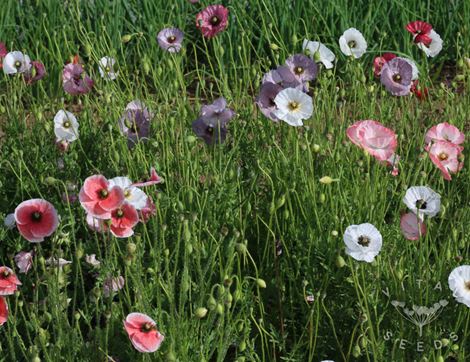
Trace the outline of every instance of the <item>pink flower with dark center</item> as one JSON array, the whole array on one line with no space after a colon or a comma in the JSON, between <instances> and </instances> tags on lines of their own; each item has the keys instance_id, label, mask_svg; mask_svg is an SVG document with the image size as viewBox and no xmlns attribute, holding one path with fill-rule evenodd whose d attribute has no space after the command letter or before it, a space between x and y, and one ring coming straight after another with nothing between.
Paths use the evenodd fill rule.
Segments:
<instances>
[{"instance_id":1,"label":"pink flower with dark center","mask_svg":"<svg viewBox=\"0 0 470 362\"><path fill-rule=\"evenodd\" d=\"M8 319L8 306L6 302L6 298L2 297L0 297L0 326L2 326Z\"/></svg>"},{"instance_id":2,"label":"pink flower with dark center","mask_svg":"<svg viewBox=\"0 0 470 362\"><path fill-rule=\"evenodd\" d=\"M62 76L63 84L64 91L72 95L86 94L92 89L93 85L93 81L85 72L82 65L80 64L69 63L64 67Z\"/></svg>"},{"instance_id":3,"label":"pink flower with dark center","mask_svg":"<svg viewBox=\"0 0 470 362\"><path fill-rule=\"evenodd\" d=\"M107 179L101 175L93 175L86 179L79 193L79 199L82 206L92 217L99 219L110 219L112 211L121 206L124 201L124 192L119 186L110 187Z\"/></svg>"},{"instance_id":4,"label":"pink flower with dark center","mask_svg":"<svg viewBox=\"0 0 470 362\"><path fill-rule=\"evenodd\" d=\"M411 240L417 240L426 234L426 228L423 222L419 218L416 214L410 212L402 215L400 221L400 226L402 233L406 239Z\"/></svg>"},{"instance_id":5,"label":"pink flower with dark center","mask_svg":"<svg viewBox=\"0 0 470 362\"><path fill-rule=\"evenodd\" d=\"M145 314L139 313L130 313L124 322L124 327L135 349L140 352L155 352L160 346L165 337L157 330L155 321Z\"/></svg>"},{"instance_id":6,"label":"pink flower with dark center","mask_svg":"<svg viewBox=\"0 0 470 362\"><path fill-rule=\"evenodd\" d=\"M394 132L377 121L371 120L367 120L363 121L359 121L355 123L347 129L347 136L353 143L367 151L370 154L380 161L387 161L395 152L397 145L397 136Z\"/></svg>"},{"instance_id":7,"label":"pink flower with dark center","mask_svg":"<svg viewBox=\"0 0 470 362\"><path fill-rule=\"evenodd\" d=\"M432 29L432 25L423 21L413 21L406 25L406 30L412 34L415 43L422 43L426 45L430 44L432 40L429 36L430 33Z\"/></svg>"},{"instance_id":8,"label":"pink flower with dark center","mask_svg":"<svg viewBox=\"0 0 470 362\"><path fill-rule=\"evenodd\" d=\"M432 144L429 150L429 155L431 160L440 170L442 175L445 179L450 181L452 179L451 174L455 174L462 169L464 163L463 162L462 156L463 147L460 146L447 141L437 141Z\"/></svg>"},{"instance_id":9,"label":"pink flower with dark center","mask_svg":"<svg viewBox=\"0 0 470 362\"><path fill-rule=\"evenodd\" d=\"M196 19L196 27L200 29L204 37L211 38L215 36L226 29L228 25L228 18L229 10L222 5L211 5L206 8L197 14Z\"/></svg>"},{"instance_id":10,"label":"pink flower with dark center","mask_svg":"<svg viewBox=\"0 0 470 362\"><path fill-rule=\"evenodd\" d=\"M122 238L128 237L134 234L133 228L139 221L139 217L137 211L133 206L126 202L116 209L112 211L111 216L111 220L110 229L112 234L117 237Z\"/></svg>"},{"instance_id":11,"label":"pink flower with dark center","mask_svg":"<svg viewBox=\"0 0 470 362\"><path fill-rule=\"evenodd\" d=\"M445 141L450 142L456 145L462 144L465 140L465 136L463 132L462 132L456 127L446 122L444 122L430 128L425 135L425 139L426 147L429 148L430 144L434 141Z\"/></svg>"},{"instance_id":12,"label":"pink flower with dark center","mask_svg":"<svg viewBox=\"0 0 470 362\"><path fill-rule=\"evenodd\" d=\"M384 65L389 61L397 57L395 54L391 53L385 53L381 56L375 58L373 64L374 72L374 76L376 77L380 77L381 72Z\"/></svg>"},{"instance_id":13,"label":"pink flower with dark center","mask_svg":"<svg viewBox=\"0 0 470 362\"><path fill-rule=\"evenodd\" d=\"M41 79L46 75L46 71L44 66L42 62L36 61L31 61L31 67L29 71L25 72L24 77L26 84L31 85Z\"/></svg>"},{"instance_id":14,"label":"pink flower with dark center","mask_svg":"<svg viewBox=\"0 0 470 362\"><path fill-rule=\"evenodd\" d=\"M29 252L20 251L14 258L15 262L17 266L20 270L20 273L25 273L25 274L29 271L32 266L33 262L33 258L34 252L31 251Z\"/></svg>"},{"instance_id":15,"label":"pink flower with dark center","mask_svg":"<svg viewBox=\"0 0 470 362\"><path fill-rule=\"evenodd\" d=\"M16 291L18 286L22 284L16 276L13 271L13 270L5 266L1 266L0 269L0 296L12 295Z\"/></svg>"},{"instance_id":16,"label":"pink flower with dark center","mask_svg":"<svg viewBox=\"0 0 470 362\"><path fill-rule=\"evenodd\" d=\"M42 242L44 238L52 235L58 226L59 220L57 212L53 205L47 201L42 199L33 199L22 202L15 210L15 219L17 227L21 235L30 242Z\"/></svg>"}]
</instances>

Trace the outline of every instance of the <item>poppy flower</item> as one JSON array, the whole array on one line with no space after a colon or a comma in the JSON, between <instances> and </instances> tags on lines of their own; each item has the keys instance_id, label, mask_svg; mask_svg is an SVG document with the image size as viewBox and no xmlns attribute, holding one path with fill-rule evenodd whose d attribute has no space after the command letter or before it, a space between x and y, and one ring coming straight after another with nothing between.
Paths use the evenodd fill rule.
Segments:
<instances>
[{"instance_id":1,"label":"poppy flower","mask_svg":"<svg viewBox=\"0 0 470 362\"><path fill-rule=\"evenodd\" d=\"M200 138L204 140L208 145L222 143L226 140L227 130L226 125L220 122L215 126L209 125L205 122L203 118L200 117L192 123L192 129L195 134Z\"/></svg>"},{"instance_id":2,"label":"poppy flower","mask_svg":"<svg viewBox=\"0 0 470 362\"><path fill-rule=\"evenodd\" d=\"M279 92L283 90L283 88L281 85L269 82L266 82L262 84L259 95L256 102L259 108L264 115L268 118L275 122L279 121L278 117L273 113L278 109L274 101L274 100Z\"/></svg>"},{"instance_id":3,"label":"poppy flower","mask_svg":"<svg viewBox=\"0 0 470 362\"><path fill-rule=\"evenodd\" d=\"M399 96L404 96L410 94L411 85L412 81L413 69L409 62L401 58L397 57L385 63L382 69L380 78L381 82L392 95Z\"/></svg>"},{"instance_id":4,"label":"poppy flower","mask_svg":"<svg viewBox=\"0 0 470 362\"><path fill-rule=\"evenodd\" d=\"M92 230L97 232L102 233L105 231L106 231L105 220L101 219L98 219L87 213L86 218L86 222L88 227Z\"/></svg>"},{"instance_id":5,"label":"poppy flower","mask_svg":"<svg viewBox=\"0 0 470 362\"><path fill-rule=\"evenodd\" d=\"M22 202L15 208L15 219L17 227L21 235L30 242L42 242L44 238L52 235L58 226L59 220L57 212L53 205L47 201L42 199L33 199Z\"/></svg>"},{"instance_id":6,"label":"poppy flower","mask_svg":"<svg viewBox=\"0 0 470 362\"><path fill-rule=\"evenodd\" d=\"M324 65L327 70L333 68L333 63L335 60L335 54L328 48L323 44L319 42L315 41L311 41L304 39L302 47L303 51L308 50L312 58L316 63L320 62Z\"/></svg>"},{"instance_id":7,"label":"poppy flower","mask_svg":"<svg viewBox=\"0 0 470 362\"><path fill-rule=\"evenodd\" d=\"M8 53L7 49L4 43L2 42L0 42L0 70L3 66L3 59Z\"/></svg>"},{"instance_id":8,"label":"poppy flower","mask_svg":"<svg viewBox=\"0 0 470 362\"><path fill-rule=\"evenodd\" d=\"M263 76L262 80L262 84L267 83L274 83L280 85L283 89L290 88L295 88L304 91L306 86L301 82L299 80L294 74L289 67L284 65L285 66L280 66L275 69L268 72Z\"/></svg>"},{"instance_id":9,"label":"poppy flower","mask_svg":"<svg viewBox=\"0 0 470 362\"><path fill-rule=\"evenodd\" d=\"M62 258L49 257L46 261L45 260L46 265L58 268L61 268L66 265L72 264L72 261L69 261Z\"/></svg>"},{"instance_id":10,"label":"poppy flower","mask_svg":"<svg viewBox=\"0 0 470 362\"><path fill-rule=\"evenodd\" d=\"M369 223L365 223L358 225L349 225L345 231L343 239L346 246L346 253L358 261L372 262L379 253L382 247L382 236L375 226Z\"/></svg>"},{"instance_id":11,"label":"poppy flower","mask_svg":"<svg viewBox=\"0 0 470 362\"><path fill-rule=\"evenodd\" d=\"M403 201L408 208L415 214L419 216L421 219L425 216L429 217L433 217L438 214L440 210L441 200L441 196L430 188L426 186L413 186L408 188L403 199Z\"/></svg>"},{"instance_id":12,"label":"poppy flower","mask_svg":"<svg viewBox=\"0 0 470 362\"><path fill-rule=\"evenodd\" d=\"M406 239L411 240L417 240L426 234L426 228L424 224L420 218L416 214L412 213L406 213L401 216L400 223L400 228L402 232Z\"/></svg>"},{"instance_id":13,"label":"poppy flower","mask_svg":"<svg viewBox=\"0 0 470 362\"><path fill-rule=\"evenodd\" d=\"M119 127L122 134L128 138L128 147L132 148L138 141L147 141L150 133L150 122L153 117L153 115L143 103L137 99L127 104L124 115L119 119Z\"/></svg>"},{"instance_id":14,"label":"poppy flower","mask_svg":"<svg viewBox=\"0 0 470 362\"><path fill-rule=\"evenodd\" d=\"M44 66L42 62L36 61L31 61L31 68L27 71L24 74L24 79L26 83L26 84L31 85L41 79L46 75L46 71Z\"/></svg>"},{"instance_id":15,"label":"poppy flower","mask_svg":"<svg viewBox=\"0 0 470 362\"><path fill-rule=\"evenodd\" d=\"M81 64L68 63L64 68L62 73L63 87L64 91L72 95L85 94L92 90L93 85L93 81L85 72Z\"/></svg>"},{"instance_id":16,"label":"poppy flower","mask_svg":"<svg viewBox=\"0 0 470 362\"><path fill-rule=\"evenodd\" d=\"M177 28L166 28L162 30L157 34L157 41L160 47L164 50L172 53L179 52L181 49L184 36L183 32Z\"/></svg>"},{"instance_id":17,"label":"poppy flower","mask_svg":"<svg viewBox=\"0 0 470 362\"><path fill-rule=\"evenodd\" d=\"M125 283L125 279L121 276L117 276L119 277L108 277L104 280L103 285L103 293L105 297L109 297L113 293L117 292L123 288Z\"/></svg>"},{"instance_id":18,"label":"poppy flower","mask_svg":"<svg viewBox=\"0 0 470 362\"><path fill-rule=\"evenodd\" d=\"M99 267L101 263L100 261L96 259L96 254L92 254L90 255L86 255L85 258L86 263L87 263L93 267Z\"/></svg>"},{"instance_id":19,"label":"poppy flower","mask_svg":"<svg viewBox=\"0 0 470 362\"><path fill-rule=\"evenodd\" d=\"M64 141L68 144L78 139L79 135L79 124L76 118L73 113L63 110L59 110L56 114L54 118L54 130L56 138L58 142Z\"/></svg>"},{"instance_id":20,"label":"poppy flower","mask_svg":"<svg viewBox=\"0 0 470 362\"><path fill-rule=\"evenodd\" d=\"M452 179L451 174L455 174L463 168L463 162L461 158L461 154L464 148L460 146L447 141L437 141L432 144L429 150L429 156L431 160L440 170L442 175L445 179L449 181Z\"/></svg>"},{"instance_id":21,"label":"poppy flower","mask_svg":"<svg viewBox=\"0 0 470 362\"><path fill-rule=\"evenodd\" d=\"M343 34L340 38L339 41L340 48L343 53L348 56L352 56L357 59L361 57L365 53L367 49L367 43L361 32L354 28L348 28Z\"/></svg>"},{"instance_id":22,"label":"poppy flower","mask_svg":"<svg viewBox=\"0 0 470 362\"><path fill-rule=\"evenodd\" d=\"M7 215L4 220L4 226L8 229L12 229L16 227L16 223L14 213L11 213Z\"/></svg>"},{"instance_id":23,"label":"poppy flower","mask_svg":"<svg viewBox=\"0 0 470 362\"><path fill-rule=\"evenodd\" d=\"M16 276L13 271L13 270L5 266L0 266L0 296L12 295L16 291L18 286L22 284Z\"/></svg>"},{"instance_id":24,"label":"poppy flower","mask_svg":"<svg viewBox=\"0 0 470 362\"><path fill-rule=\"evenodd\" d=\"M389 61L397 57L395 54L391 53L384 53L383 55L375 58L373 63L374 75L376 77L380 77L382 70L383 66Z\"/></svg>"},{"instance_id":25,"label":"poppy flower","mask_svg":"<svg viewBox=\"0 0 470 362\"><path fill-rule=\"evenodd\" d=\"M196 27L200 29L204 37L211 38L215 36L226 29L228 25L228 18L229 10L222 5L210 5L196 15Z\"/></svg>"},{"instance_id":26,"label":"poppy flower","mask_svg":"<svg viewBox=\"0 0 470 362\"><path fill-rule=\"evenodd\" d=\"M126 202L130 204L138 210L139 210L145 207L147 203L147 195L141 190L137 187L133 185L131 180L127 177L116 177L109 180L109 186L112 187L117 186L121 188L124 192L125 203Z\"/></svg>"},{"instance_id":27,"label":"poppy flower","mask_svg":"<svg viewBox=\"0 0 470 362\"><path fill-rule=\"evenodd\" d=\"M423 100L427 98L428 94L428 88L426 87L422 88L419 86L419 82L418 80L414 80L412 83L410 91L411 91L411 93L415 95L419 100Z\"/></svg>"},{"instance_id":28,"label":"poppy flower","mask_svg":"<svg viewBox=\"0 0 470 362\"><path fill-rule=\"evenodd\" d=\"M235 113L231 108L227 108L227 103L224 97L220 97L211 104L207 105L202 105L200 113L200 118L209 126L215 127L219 124L225 125L227 123L234 117Z\"/></svg>"},{"instance_id":29,"label":"poppy flower","mask_svg":"<svg viewBox=\"0 0 470 362\"><path fill-rule=\"evenodd\" d=\"M457 302L464 304L470 308L470 265L461 265L452 270L448 278L449 287L452 291L453 295Z\"/></svg>"},{"instance_id":30,"label":"poppy flower","mask_svg":"<svg viewBox=\"0 0 470 362\"><path fill-rule=\"evenodd\" d=\"M431 40L429 44L426 44L422 42L417 43L418 48L419 48L429 57L434 57L438 55L442 49L443 47L443 41L439 34L433 30L431 30L428 36Z\"/></svg>"},{"instance_id":31,"label":"poppy flower","mask_svg":"<svg viewBox=\"0 0 470 362\"><path fill-rule=\"evenodd\" d=\"M6 54L3 58L3 70L5 74L10 74L25 73L31 69L31 61L29 56L19 51L13 51Z\"/></svg>"},{"instance_id":32,"label":"poppy flower","mask_svg":"<svg viewBox=\"0 0 470 362\"><path fill-rule=\"evenodd\" d=\"M79 199L82 206L92 217L99 219L111 219L111 212L120 206L124 201L124 191L118 186L111 187L109 182L103 175L93 175L86 179L79 193Z\"/></svg>"},{"instance_id":33,"label":"poppy flower","mask_svg":"<svg viewBox=\"0 0 470 362\"><path fill-rule=\"evenodd\" d=\"M456 127L452 125L447 122L443 122L430 128L427 132L425 136L425 142L428 148L432 142L437 141L445 141L450 142L456 145L462 144L465 140L465 136L463 132L462 132Z\"/></svg>"},{"instance_id":34,"label":"poppy flower","mask_svg":"<svg viewBox=\"0 0 470 362\"><path fill-rule=\"evenodd\" d=\"M305 55L301 54L297 54L292 56L287 59L285 64L291 71L300 83L302 83L316 79L318 71L318 67L316 63L311 59Z\"/></svg>"},{"instance_id":35,"label":"poppy flower","mask_svg":"<svg viewBox=\"0 0 470 362\"><path fill-rule=\"evenodd\" d=\"M139 213L140 217L140 221L144 223L148 222L149 219L156 214L156 207L151 197L150 196L147 198L147 202L144 208L141 209Z\"/></svg>"},{"instance_id":36,"label":"poppy flower","mask_svg":"<svg viewBox=\"0 0 470 362\"><path fill-rule=\"evenodd\" d=\"M33 262L33 258L34 252L32 251L28 252L22 251L15 255L14 259L16 264L20 271L20 273L28 273L28 272L32 266Z\"/></svg>"},{"instance_id":37,"label":"poppy flower","mask_svg":"<svg viewBox=\"0 0 470 362\"><path fill-rule=\"evenodd\" d=\"M432 29L432 25L426 22L418 20L419 21L414 21L407 24L405 29L413 35L413 39L415 43L422 43L428 46L431 42L431 37L430 39L429 35Z\"/></svg>"},{"instance_id":38,"label":"poppy flower","mask_svg":"<svg viewBox=\"0 0 470 362\"><path fill-rule=\"evenodd\" d=\"M8 306L6 300L6 298L2 297L0 297L0 326L2 326L8 319Z\"/></svg>"},{"instance_id":39,"label":"poppy flower","mask_svg":"<svg viewBox=\"0 0 470 362\"><path fill-rule=\"evenodd\" d=\"M143 187L150 186L162 183L164 181L163 180L157 173L154 167L151 167L150 172L150 178L146 181L139 182L131 184L133 185L131 186L139 187Z\"/></svg>"},{"instance_id":40,"label":"poppy flower","mask_svg":"<svg viewBox=\"0 0 470 362\"><path fill-rule=\"evenodd\" d=\"M100 59L98 69L101 76L103 78L107 80L114 80L117 78L118 72L114 70L114 68L116 61L114 58L106 56Z\"/></svg>"},{"instance_id":41,"label":"poppy flower","mask_svg":"<svg viewBox=\"0 0 470 362\"><path fill-rule=\"evenodd\" d=\"M111 221L109 226L111 233L115 236L119 238L124 238L132 236L134 232L133 228L139 221L139 217L136 209L129 202L124 202L123 204L111 212Z\"/></svg>"},{"instance_id":42,"label":"poppy flower","mask_svg":"<svg viewBox=\"0 0 470 362\"><path fill-rule=\"evenodd\" d=\"M310 118L313 113L313 101L311 97L305 93L295 88L288 88L279 92L273 101L276 105L277 109L273 112L275 116L292 126L302 126L303 124L302 120Z\"/></svg>"},{"instance_id":43,"label":"poppy flower","mask_svg":"<svg viewBox=\"0 0 470 362\"><path fill-rule=\"evenodd\" d=\"M140 352L155 352L160 346L165 337L157 330L155 321L145 314L139 313L130 313L124 322L124 327L135 349Z\"/></svg>"}]
</instances>

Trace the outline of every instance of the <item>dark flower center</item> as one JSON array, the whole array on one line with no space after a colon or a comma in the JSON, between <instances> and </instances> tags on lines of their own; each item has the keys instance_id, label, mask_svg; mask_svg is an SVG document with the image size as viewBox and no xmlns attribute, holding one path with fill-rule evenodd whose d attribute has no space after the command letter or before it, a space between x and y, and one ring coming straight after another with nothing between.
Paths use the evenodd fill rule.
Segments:
<instances>
[{"instance_id":1,"label":"dark flower center","mask_svg":"<svg viewBox=\"0 0 470 362\"><path fill-rule=\"evenodd\" d=\"M441 152L438 156L438 158L442 161L444 161L448 159L448 154L444 152Z\"/></svg>"},{"instance_id":2,"label":"dark flower center","mask_svg":"<svg viewBox=\"0 0 470 362\"><path fill-rule=\"evenodd\" d=\"M175 42L176 40L176 38L173 34L171 37L170 35L167 39L168 42L171 43Z\"/></svg>"},{"instance_id":3,"label":"dark flower center","mask_svg":"<svg viewBox=\"0 0 470 362\"><path fill-rule=\"evenodd\" d=\"M298 75L302 74L304 72L304 68L300 66L298 66L294 68L294 72Z\"/></svg>"},{"instance_id":4,"label":"dark flower center","mask_svg":"<svg viewBox=\"0 0 470 362\"><path fill-rule=\"evenodd\" d=\"M63 123L63 127L66 128L70 128L71 124L70 121L66 121Z\"/></svg>"},{"instance_id":5,"label":"dark flower center","mask_svg":"<svg viewBox=\"0 0 470 362\"><path fill-rule=\"evenodd\" d=\"M40 221L42 217L42 213L38 211L36 211L31 214L31 218L33 222L38 222Z\"/></svg>"},{"instance_id":6,"label":"dark flower center","mask_svg":"<svg viewBox=\"0 0 470 362\"><path fill-rule=\"evenodd\" d=\"M206 128L206 132L210 134L213 134L214 130L215 129L211 126L209 126Z\"/></svg>"},{"instance_id":7,"label":"dark flower center","mask_svg":"<svg viewBox=\"0 0 470 362\"><path fill-rule=\"evenodd\" d=\"M219 25L221 21L217 16L213 16L210 20L210 23L214 26L215 26Z\"/></svg>"},{"instance_id":8,"label":"dark flower center","mask_svg":"<svg viewBox=\"0 0 470 362\"><path fill-rule=\"evenodd\" d=\"M358 244L364 247L366 247L370 244L370 240L367 236L363 236L363 235L358 238Z\"/></svg>"},{"instance_id":9,"label":"dark flower center","mask_svg":"<svg viewBox=\"0 0 470 362\"><path fill-rule=\"evenodd\" d=\"M18 59L14 64L15 68L20 68L22 64L21 63Z\"/></svg>"},{"instance_id":10,"label":"dark flower center","mask_svg":"<svg viewBox=\"0 0 470 362\"><path fill-rule=\"evenodd\" d=\"M465 284L465 288L469 293L470 291L470 281L466 281Z\"/></svg>"},{"instance_id":11,"label":"dark flower center","mask_svg":"<svg viewBox=\"0 0 470 362\"><path fill-rule=\"evenodd\" d=\"M289 110L291 111L295 111L299 109L300 107L300 106L299 102L294 101L290 101L288 105Z\"/></svg>"},{"instance_id":12,"label":"dark flower center","mask_svg":"<svg viewBox=\"0 0 470 362\"><path fill-rule=\"evenodd\" d=\"M270 107L275 107L276 105L274 101L274 98L269 98L268 102Z\"/></svg>"},{"instance_id":13,"label":"dark flower center","mask_svg":"<svg viewBox=\"0 0 470 362\"><path fill-rule=\"evenodd\" d=\"M427 208L427 202L421 199L420 199L418 200L417 200L415 204L417 209L421 209L422 210Z\"/></svg>"},{"instance_id":14,"label":"dark flower center","mask_svg":"<svg viewBox=\"0 0 470 362\"><path fill-rule=\"evenodd\" d=\"M125 126L133 133L138 134L139 130L139 128L136 123L135 120L132 122L129 120L125 120Z\"/></svg>"},{"instance_id":15,"label":"dark flower center","mask_svg":"<svg viewBox=\"0 0 470 362\"><path fill-rule=\"evenodd\" d=\"M118 218L122 218L124 215L124 211L122 209L118 209L116 212L115 216Z\"/></svg>"},{"instance_id":16,"label":"dark flower center","mask_svg":"<svg viewBox=\"0 0 470 362\"><path fill-rule=\"evenodd\" d=\"M106 199L108 196L108 191L105 189L101 189L99 192L99 197L102 199Z\"/></svg>"},{"instance_id":17,"label":"dark flower center","mask_svg":"<svg viewBox=\"0 0 470 362\"><path fill-rule=\"evenodd\" d=\"M353 41L349 41L348 44L349 48L355 48L356 46L356 41L352 40Z\"/></svg>"},{"instance_id":18,"label":"dark flower center","mask_svg":"<svg viewBox=\"0 0 470 362\"><path fill-rule=\"evenodd\" d=\"M5 270L0 274L2 278L8 278L10 276L10 272L7 270Z\"/></svg>"},{"instance_id":19,"label":"dark flower center","mask_svg":"<svg viewBox=\"0 0 470 362\"><path fill-rule=\"evenodd\" d=\"M109 73L111 70L112 69L108 66L105 67L105 72Z\"/></svg>"},{"instance_id":20,"label":"dark flower center","mask_svg":"<svg viewBox=\"0 0 470 362\"><path fill-rule=\"evenodd\" d=\"M144 324L143 324L141 328L141 331L146 333L152 331L154 328L153 324L149 322L148 322Z\"/></svg>"},{"instance_id":21,"label":"dark flower center","mask_svg":"<svg viewBox=\"0 0 470 362\"><path fill-rule=\"evenodd\" d=\"M400 74L394 74L392 78L394 82L398 83L402 83L401 82L402 79Z\"/></svg>"},{"instance_id":22,"label":"dark flower center","mask_svg":"<svg viewBox=\"0 0 470 362\"><path fill-rule=\"evenodd\" d=\"M129 189L128 189L124 191L124 195L127 199L128 198L131 196L131 193Z\"/></svg>"}]
</instances>

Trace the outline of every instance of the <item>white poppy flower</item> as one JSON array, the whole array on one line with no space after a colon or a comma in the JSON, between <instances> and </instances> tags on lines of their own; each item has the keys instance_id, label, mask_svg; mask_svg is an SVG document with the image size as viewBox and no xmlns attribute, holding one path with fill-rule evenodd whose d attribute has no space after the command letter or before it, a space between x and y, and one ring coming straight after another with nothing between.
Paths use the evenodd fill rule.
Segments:
<instances>
[{"instance_id":1,"label":"white poppy flower","mask_svg":"<svg viewBox=\"0 0 470 362\"><path fill-rule=\"evenodd\" d=\"M274 100L277 108L274 112L275 116L292 126L302 126L303 124L302 120L310 118L313 112L313 103L312 98L303 92L294 88L286 88L278 93Z\"/></svg>"},{"instance_id":2,"label":"white poppy flower","mask_svg":"<svg viewBox=\"0 0 470 362\"><path fill-rule=\"evenodd\" d=\"M102 77L108 80L115 80L118 74L119 73L114 71L114 66L116 62L114 58L108 57L104 57L100 59L99 64L99 70L101 77Z\"/></svg>"},{"instance_id":3,"label":"white poppy flower","mask_svg":"<svg viewBox=\"0 0 470 362\"><path fill-rule=\"evenodd\" d=\"M470 265L464 265L454 268L448 277L449 288L453 291L453 295L458 302L464 304L468 307L470 307Z\"/></svg>"},{"instance_id":4,"label":"white poppy flower","mask_svg":"<svg viewBox=\"0 0 470 362\"><path fill-rule=\"evenodd\" d=\"M350 225L346 230L343 237L344 242L346 246L346 253L358 261L372 262L379 253L382 247L382 236L375 226L369 223L366 223L358 225Z\"/></svg>"},{"instance_id":5,"label":"white poppy flower","mask_svg":"<svg viewBox=\"0 0 470 362\"><path fill-rule=\"evenodd\" d=\"M137 210L141 210L146 206L148 197L144 192L137 187L132 186L132 182L129 178L125 177L116 177L109 180L109 187L118 186L124 191L125 200L130 204Z\"/></svg>"},{"instance_id":6,"label":"white poppy flower","mask_svg":"<svg viewBox=\"0 0 470 362\"><path fill-rule=\"evenodd\" d=\"M435 216L440 210L441 200L440 195L435 192L430 188L425 186L412 186L407 190L405 195L403 201L411 211L417 215L422 219L424 215L431 217Z\"/></svg>"},{"instance_id":7,"label":"white poppy flower","mask_svg":"<svg viewBox=\"0 0 470 362\"><path fill-rule=\"evenodd\" d=\"M32 66L29 56L19 51L12 51L7 54L3 59L3 70L5 74L9 74L24 73L30 70Z\"/></svg>"},{"instance_id":8,"label":"white poppy flower","mask_svg":"<svg viewBox=\"0 0 470 362\"><path fill-rule=\"evenodd\" d=\"M397 57L407 62L412 68L412 80L414 80L418 79L419 75L419 71L415 62L412 60L408 58L401 57Z\"/></svg>"},{"instance_id":9,"label":"white poppy flower","mask_svg":"<svg viewBox=\"0 0 470 362\"><path fill-rule=\"evenodd\" d=\"M339 41L340 48L343 53L348 56L354 56L356 59L361 57L366 51L367 47L367 43L361 32L354 28L349 28L351 29L346 30L340 38Z\"/></svg>"},{"instance_id":10,"label":"white poppy flower","mask_svg":"<svg viewBox=\"0 0 470 362\"><path fill-rule=\"evenodd\" d=\"M12 229L16 227L16 224L15 217L14 213L11 213L7 215L4 220L4 226L8 229Z\"/></svg>"},{"instance_id":11,"label":"white poppy flower","mask_svg":"<svg viewBox=\"0 0 470 362\"><path fill-rule=\"evenodd\" d=\"M57 138L60 141L72 142L78 139L79 135L78 127L79 129L79 124L75 116L70 112L63 110L59 110L54 118L54 131Z\"/></svg>"},{"instance_id":12,"label":"white poppy flower","mask_svg":"<svg viewBox=\"0 0 470 362\"><path fill-rule=\"evenodd\" d=\"M87 255L85 256L85 260L86 262L94 267L99 267L101 263L100 261L96 259L96 255L94 254L90 254L92 255Z\"/></svg>"},{"instance_id":13,"label":"white poppy flower","mask_svg":"<svg viewBox=\"0 0 470 362\"><path fill-rule=\"evenodd\" d=\"M333 68L333 63L335 60L335 54L328 48L323 44L319 42L315 41L311 41L304 39L302 48L304 52L307 49L310 53L311 57L313 58L315 62L320 62L324 65L327 70Z\"/></svg>"},{"instance_id":14,"label":"white poppy flower","mask_svg":"<svg viewBox=\"0 0 470 362\"><path fill-rule=\"evenodd\" d=\"M443 41L439 34L437 33L433 30L431 30L429 34L429 38L431 38L431 43L427 46L423 43L421 42L417 44L418 47L425 52L425 54L429 57L434 57L439 54L442 49L443 45Z\"/></svg>"}]
</instances>

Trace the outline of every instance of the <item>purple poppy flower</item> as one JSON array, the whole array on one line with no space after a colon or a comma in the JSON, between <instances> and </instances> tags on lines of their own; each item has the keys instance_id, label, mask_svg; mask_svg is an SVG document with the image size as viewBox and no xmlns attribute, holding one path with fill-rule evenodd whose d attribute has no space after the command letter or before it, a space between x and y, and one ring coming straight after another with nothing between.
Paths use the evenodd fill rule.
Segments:
<instances>
[{"instance_id":1,"label":"purple poppy flower","mask_svg":"<svg viewBox=\"0 0 470 362\"><path fill-rule=\"evenodd\" d=\"M398 57L389 61L383 66L380 78L381 82L392 95L399 96L404 96L410 94L410 91L412 83L412 76L413 72L410 63L403 59Z\"/></svg>"},{"instance_id":2,"label":"purple poppy flower","mask_svg":"<svg viewBox=\"0 0 470 362\"><path fill-rule=\"evenodd\" d=\"M44 65L41 62L37 61L31 61L31 69L27 72L24 75L25 82L29 85L30 85L41 79L45 76L46 73Z\"/></svg>"},{"instance_id":3,"label":"purple poppy flower","mask_svg":"<svg viewBox=\"0 0 470 362\"><path fill-rule=\"evenodd\" d=\"M259 95L256 102L262 113L268 118L276 122L280 119L273 113L277 108L274 100L277 95L283 88L281 85L269 82L266 82L262 84Z\"/></svg>"},{"instance_id":4,"label":"purple poppy flower","mask_svg":"<svg viewBox=\"0 0 470 362\"><path fill-rule=\"evenodd\" d=\"M29 271L32 266L32 260L34 255L34 251L28 252L20 251L14 258L16 264L20 270L20 273L25 273L25 274Z\"/></svg>"},{"instance_id":5,"label":"purple poppy flower","mask_svg":"<svg viewBox=\"0 0 470 362\"><path fill-rule=\"evenodd\" d=\"M225 141L227 132L226 126L220 121L216 126L208 125L202 117L201 117L192 123L192 128L196 135L201 138L209 145L213 144L222 143Z\"/></svg>"},{"instance_id":6,"label":"purple poppy flower","mask_svg":"<svg viewBox=\"0 0 470 362\"><path fill-rule=\"evenodd\" d=\"M206 125L216 128L219 123L223 126L232 119L235 114L235 112L227 107L226 101L224 97L217 98L212 104L208 105L203 105L200 114L200 118L204 121Z\"/></svg>"},{"instance_id":7,"label":"purple poppy flower","mask_svg":"<svg viewBox=\"0 0 470 362\"><path fill-rule=\"evenodd\" d=\"M119 277L109 277L104 281L103 286L103 294L107 297L109 297L113 292L117 292L123 288L125 283L125 279L121 276L117 276Z\"/></svg>"},{"instance_id":8,"label":"purple poppy flower","mask_svg":"<svg viewBox=\"0 0 470 362\"><path fill-rule=\"evenodd\" d=\"M89 92L93 86L93 81L85 72L81 64L70 63L65 66L62 74L63 84L64 91L72 95L85 94Z\"/></svg>"},{"instance_id":9,"label":"purple poppy flower","mask_svg":"<svg viewBox=\"0 0 470 362\"><path fill-rule=\"evenodd\" d=\"M294 75L297 80L302 83L316 79L318 68L317 64L313 60L307 56L303 54L297 54L290 57L286 60L286 65L291 71Z\"/></svg>"},{"instance_id":10,"label":"purple poppy flower","mask_svg":"<svg viewBox=\"0 0 470 362\"><path fill-rule=\"evenodd\" d=\"M300 90L304 90L304 85L287 66L280 66L276 69L270 71L264 75L262 79L262 83L268 82L277 84L281 85L284 89L287 88L295 88Z\"/></svg>"},{"instance_id":11,"label":"purple poppy flower","mask_svg":"<svg viewBox=\"0 0 470 362\"><path fill-rule=\"evenodd\" d=\"M147 140L150 132L150 122L153 117L153 115L141 101L136 100L129 103L126 107L124 115L119 119L119 127L123 135L127 136L129 149L131 148L140 140Z\"/></svg>"},{"instance_id":12,"label":"purple poppy flower","mask_svg":"<svg viewBox=\"0 0 470 362\"><path fill-rule=\"evenodd\" d=\"M157 38L158 43L161 48L169 52L180 52L184 35L182 31L177 28L165 28L158 33Z\"/></svg>"}]
</instances>

